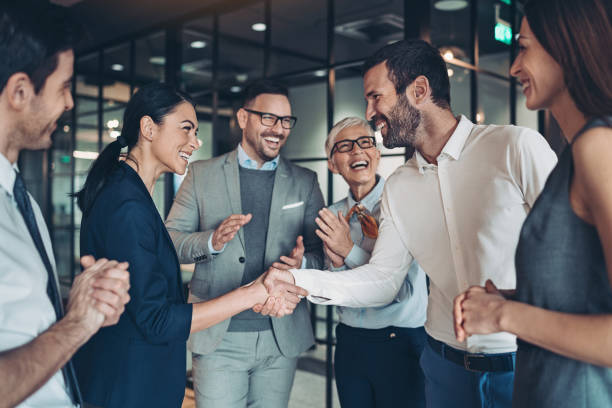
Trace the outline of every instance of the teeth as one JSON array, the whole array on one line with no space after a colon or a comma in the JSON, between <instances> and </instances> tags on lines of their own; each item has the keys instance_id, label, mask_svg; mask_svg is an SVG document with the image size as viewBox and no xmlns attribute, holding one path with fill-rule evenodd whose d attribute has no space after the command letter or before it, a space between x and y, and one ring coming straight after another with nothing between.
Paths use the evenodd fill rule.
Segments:
<instances>
[{"instance_id":1,"label":"teeth","mask_svg":"<svg viewBox=\"0 0 612 408\"><path fill-rule=\"evenodd\" d=\"M280 138L274 137L264 137L264 140L275 143L279 143L280 142Z\"/></svg>"},{"instance_id":2,"label":"teeth","mask_svg":"<svg viewBox=\"0 0 612 408\"><path fill-rule=\"evenodd\" d=\"M349 166L353 169L357 168L358 167L367 167L368 164L367 161L359 161L354 163Z\"/></svg>"},{"instance_id":3,"label":"teeth","mask_svg":"<svg viewBox=\"0 0 612 408\"><path fill-rule=\"evenodd\" d=\"M187 154L183 152L179 152L179 156L184 159L187 160L189 160L190 156Z\"/></svg>"},{"instance_id":4,"label":"teeth","mask_svg":"<svg viewBox=\"0 0 612 408\"><path fill-rule=\"evenodd\" d=\"M376 129L378 131L379 131L383 128L384 128L386 124L383 122L381 122L377 124Z\"/></svg>"}]
</instances>

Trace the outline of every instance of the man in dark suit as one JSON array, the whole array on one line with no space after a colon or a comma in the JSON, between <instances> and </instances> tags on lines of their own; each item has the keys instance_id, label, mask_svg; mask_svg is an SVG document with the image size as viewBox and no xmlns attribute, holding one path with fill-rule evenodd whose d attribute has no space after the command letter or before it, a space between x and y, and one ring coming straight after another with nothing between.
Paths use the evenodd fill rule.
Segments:
<instances>
[{"instance_id":1,"label":"man in dark suit","mask_svg":"<svg viewBox=\"0 0 612 408\"><path fill-rule=\"evenodd\" d=\"M244 105L237 113L237 121L243 133L241 142L236 150L216 158L192 164L172 206L166 225L178 252L181 263L197 263L190 287L189 302L197 302L215 297L254 280L273 264L289 267L322 267L322 245L315 233L317 212L325 205L315 173L295 165L278 155L296 121L291 112L287 89L277 83L263 80L246 88ZM307 305L302 301L291 316L272 318L247 311L190 337L189 346L193 354L194 385L198 407L214 408L249 407L287 407L298 355L314 343Z\"/></svg>"}]
</instances>

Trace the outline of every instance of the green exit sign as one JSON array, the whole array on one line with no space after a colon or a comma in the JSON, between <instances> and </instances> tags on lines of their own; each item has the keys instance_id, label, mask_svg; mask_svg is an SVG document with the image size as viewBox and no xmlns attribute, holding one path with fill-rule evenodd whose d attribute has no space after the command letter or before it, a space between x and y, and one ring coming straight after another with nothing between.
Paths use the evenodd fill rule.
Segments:
<instances>
[{"instance_id":1,"label":"green exit sign","mask_svg":"<svg viewBox=\"0 0 612 408\"><path fill-rule=\"evenodd\" d=\"M511 27L501 23L496 23L494 31L495 40L499 41L505 44L510 45L512 40L512 31Z\"/></svg>"},{"instance_id":2,"label":"green exit sign","mask_svg":"<svg viewBox=\"0 0 612 408\"><path fill-rule=\"evenodd\" d=\"M500 0L501 2L506 4L511 5L511 0Z\"/></svg>"}]
</instances>

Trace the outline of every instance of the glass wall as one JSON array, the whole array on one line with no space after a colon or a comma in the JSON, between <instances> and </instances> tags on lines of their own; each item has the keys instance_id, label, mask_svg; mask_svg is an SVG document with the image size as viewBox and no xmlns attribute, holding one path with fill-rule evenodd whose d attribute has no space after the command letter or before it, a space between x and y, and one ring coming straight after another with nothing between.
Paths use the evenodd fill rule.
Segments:
<instances>
[{"instance_id":1,"label":"glass wall","mask_svg":"<svg viewBox=\"0 0 612 408\"><path fill-rule=\"evenodd\" d=\"M30 188L38 194L52 233L60 276L67 283L78 269L80 221L82 215L69 195L81 187L91 162L104 147L120 134L125 106L135 90L146 83L166 81L189 93L195 100L202 146L192 157L191 161L211 158L234 149L242 137L234 116L240 105L245 84L254 79L266 77L280 80L289 87L292 109L298 120L282 152L283 156L316 172L327 204L347 196L347 185L341 178L328 172L324 144L327 132L334 123L347 116L365 117L365 106L360 68L364 59L380 47L409 36L419 36L437 46L447 62L451 86L451 107L455 114L464 115L476 123L515 124L538 128L538 113L525 110L523 94L508 72L514 49L512 27L517 28L521 17L520 6L508 0L430 1L423 6L408 0L263 0L237 3L237 7L224 6L221 12L209 7L207 14L194 15L161 27L76 56L74 84L75 109L63 116L47 159L39 159L31 172L40 171L46 181L38 183L32 176ZM318 345L315 358L324 361L328 377L324 405L333 406L329 391L333 324L331 309L312 306ZM161 177L154 191L154 200L162 216L166 215L182 177ZM379 171L385 178L405 161L411 151L384 149ZM186 266L184 280L189 281L189 270Z\"/></svg>"}]
</instances>

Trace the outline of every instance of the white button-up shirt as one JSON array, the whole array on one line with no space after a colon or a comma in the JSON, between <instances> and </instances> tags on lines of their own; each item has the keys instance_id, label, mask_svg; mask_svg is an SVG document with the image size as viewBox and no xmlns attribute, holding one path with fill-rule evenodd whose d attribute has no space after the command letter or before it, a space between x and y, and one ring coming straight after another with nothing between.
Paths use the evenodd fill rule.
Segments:
<instances>
[{"instance_id":1,"label":"white button-up shirt","mask_svg":"<svg viewBox=\"0 0 612 408\"><path fill-rule=\"evenodd\" d=\"M6 157L0 153L0 327L0 351L10 350L30 342L56 322L56 315L47 293L48 274L15 201L13 194L16 166L10 163ZM74 407L67 392L61 369L52 376L49 381L17 407L24 408L44 408ZM30 196L31 203L45 248L54 271L55 263L49 235L43 216L35 200Z\"/></svg>"},{"instance_id":2,"label":"white button-up shirt","mask_svg":"<svg viewBox=\"0 0 612 408\"><path fill-rule=\"evenodd\" d=\"M309 291L311 300L317 303L361 307L381 306L390 303L403 282L408 265L415 258L430 278L430 292L425 329L432 337L456 348L476 353L498 353L515 351L515 337L507 333L471 336L465 343L458 343L454 335L452 309L454 298L472 285L482 285L490 278L500 289L516 288L514 256L522 224L556 162L556 156L540 134L530 129L512 126L475 125L462 115L457 127L437 159L438 165L428 163L418 152L404 165L398 168L387 181L383 195L381 211L382 222L370 263L349 271L331 273L317 270L292 270L297 285Z\"/></svg>"}]
</instances>

